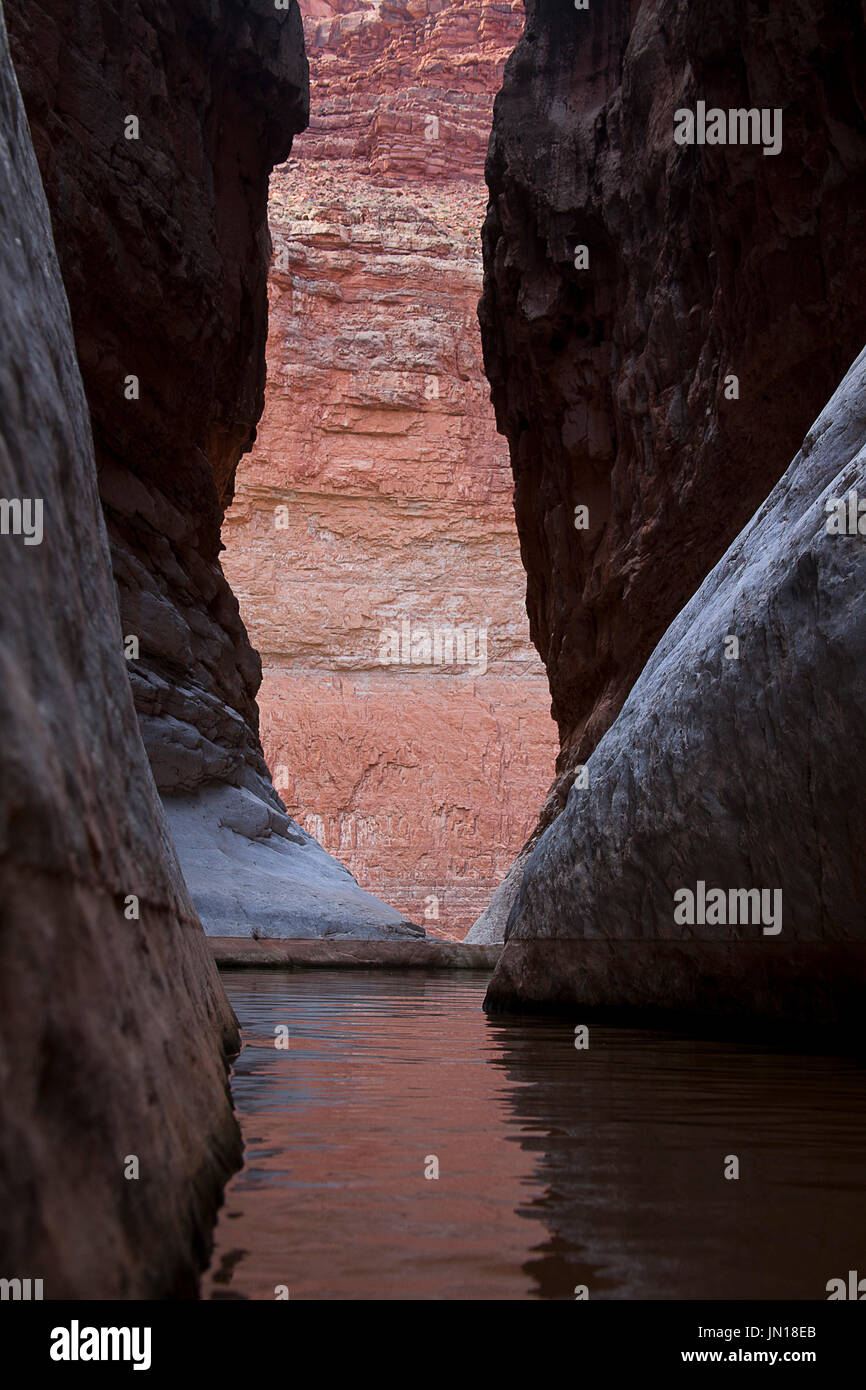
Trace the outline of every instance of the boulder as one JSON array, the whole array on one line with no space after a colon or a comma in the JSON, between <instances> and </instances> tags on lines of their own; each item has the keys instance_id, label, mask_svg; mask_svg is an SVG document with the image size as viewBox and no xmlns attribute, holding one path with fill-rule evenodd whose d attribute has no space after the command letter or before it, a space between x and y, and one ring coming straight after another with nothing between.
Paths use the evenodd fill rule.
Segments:
<instances>
[{"instance_id":1,"label":"boulder","mask_svg":"<svg viewBox=\"0 0 866 1390\"><path fill-rule=\"evenodd\" d=\"M786 473L668 630L570 793L563 812L542 836L529 859L506 930L506 944L486 998L489 1011L524 1007L681 1014L693 1020L775 1022L853 1028L858 1025L866 976L866 873L861 852L866 829L866 785L862 776L864 676L866 669L866 349L811 428Z\"/></svg>"},{"instance_id":2,"label":"boulder","mask_svg":"<svg viewBox=\"0 0 866 1390\"><path fill-rule=\"evenodd\" d=\"M663 633L768 494L866 339L866 27L860 0L820 0L795 12L757 0L605 0L582 9L552 0L527 0L526 30L509 61L495 108L486 173L491 197L484 232L485 284L480 310L485 362L499 427L509 441L532 638L546 665L562 748L557 766L562 794L610 725ZM726 143L677 143L678 112L698 109L723 111ZM765 113L781 142L732 140L731 111Z\"/></svg>"}]
</instances>

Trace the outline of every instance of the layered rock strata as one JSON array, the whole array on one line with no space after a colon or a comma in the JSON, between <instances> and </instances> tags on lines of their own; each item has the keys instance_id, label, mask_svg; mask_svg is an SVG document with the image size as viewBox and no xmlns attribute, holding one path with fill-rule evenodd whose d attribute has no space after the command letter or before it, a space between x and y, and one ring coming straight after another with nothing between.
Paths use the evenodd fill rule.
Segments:
<instances>
[{"instance_id":1,"label":"layered rock strata","mask_svg":"<svg viewBox=\"0 0 866 1390\"><path fill-rule=\"evenodd\" d=\"M555 817L574 777L612 721L662 633L767 494L866 337L866 96L863 85L866 40L861 5L821 3L798 15L745 0L722 7L665 0L572 7L528 0L526 32L509 63L496 108L487 167L491 201L484 232L485 286L480 313L486 365L500 428L509 439L532 636L547 666L561 740L560 785L541 827ZM675 141L675 112L701 113L722 112L705 144Z\"/></svg>"},{"instance_id":2,"label":"layered rock strata","mask_svg":"<svg viewBox=\"0 0 866 1390\"><path fill-rule=\"evenodd\" d=\"M279 10L268 0L184 0L167 7L152 0L7 0L15 56L47 193L93 425L101 495L111 542L129 670L146 749L177 840L184 870L207 929L217 932L407 931L399 913L369 897L290 820L272 785L259 741L255 698L262 673L219 563L220 529L239 455L251 445L263 401L269 244L266 221L268 175L308 117L308 77L298 5Z\"/></svg>"},{"instance_id":3,"label":"layered rock strata","mask_svg":"<svg viewBox=\"0 0 866 1390\"><path fill-rule=\"evenodd\" d=\"M303 4L314 101L311 125L271 181L270 217L273 245L266 405L256 447L240 468L236 498L224 527L226 569L263 662L262 738L278 789L292 814L371 889L435 934L461 936L486 903L530 830L552 774L555 748L546 677L528 635L506 446L496 434L480 359L476 311L481 282L479 231L485 204L482 170L494 91L522 25L522 7L460 2L451 4L372 6L342 14Z\"/></svg>"},{"instance_id":4,"label":"layered rock strata","mask_svg":"<svg viewBox=\"0 0 866 1390\"><path fill-rule=\"evenodd\" d=\"M429 935L421 941L366 941L273 939L259 941L243 940L236 937L210 937L208 943L218 964L224 969L251 968L272 968L280 970L331 969L417 969L426 971L439 969L492 970L502 949L501 945L467 945L462 942L440 940Z\"/></svg>"},{"instance_id":5,"label":"layered rock strata","mask_svg":"<svg viewBox=\"0 0 866 1390\"><path fill-rule=\"evenodd\" d=\"M738 1019L859 1027L866 970L862 845L866 827L866 795L861 770L866 614L866 348L806 437L784 477L664 635L614 723L585 764L585 786L574 782L564 810L530 857L508 925L506 945L488 991L487 1008L571 1006L592 1009L674 1010L701 1020Z\"/></svg>"},{"instance_id":6,"label":"layered rock strata","mask_svg":"<svg viewBox=\"0 0 866 1390\"><path fill-rule=\"evenodd\" d=\"M44 1298L158 1298L194 1294L222 1184L239 1161L240 1141L228 1094L224 1056L239 1046L236 1026L180 872L139 732L122 651L122 633L98 491L88 411L42 185L11 63L0 9L0 301L4 307L0 345L0 577L4 602L0 611L0 1106L0 1265L5 1279L42 1279Z\"/></svg>"}]
</instances>

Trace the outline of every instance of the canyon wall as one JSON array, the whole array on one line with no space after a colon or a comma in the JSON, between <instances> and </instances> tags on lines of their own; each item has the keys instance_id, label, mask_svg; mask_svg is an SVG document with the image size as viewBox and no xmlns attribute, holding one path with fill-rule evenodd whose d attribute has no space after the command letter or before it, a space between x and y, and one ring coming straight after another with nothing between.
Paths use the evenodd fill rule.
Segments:
<instances>
[{"instance_id":1,"label":"canyon wall","mask_svg":"<svg viewBox=\"0 0 866 1390\"><path fill-rule=\"evenodd\" d=\"M310 126L271 181L270 220L273 241L266 405L255 448L239 469L236 496L224 526L225 567L262 662L262 739L278 789L290 812L369 887L435 934L461 937L488 899L531 829L553 772L555 743L545 672L529 640L506 445L497 435L481 365L476 309L481 286L480 231L486 200L482 174L494 94L523 23L522 5L482 3L332 5L303 0L313 102Z\"/></svg>"},{"instance_id":2,"label":"canyon wall","mask_svg":"<svg viewBox=\"0 0 866 1390\"><path fill-rule=\"evenodd\" d=\"M488 991L487 1009L578 1007L584 1016L638 1009L647 1019L675 1011L694 1025L787 1023L842 1029L859 1043L866 973L863 844L866 827L862 725L866 635L866 348L807 435L783 478L660 641L616 720L587 760L585 785L576 779L564 810L531 854L508 925L508 938Z\"/></svg>"},{"instance_id":3,"label":"canyon wall","mask_svg":"<svg viewBox=\"0 0 866 1390\"><path fill-rule=\"evenodd\" d=\"M255 699L262 672L219 564L220 528L240 455L252 442L263 401L269 252L266 213L268 175L308 117L308 74L298 5L278 11L269 0L183 0L168 6L153 0L7 0L11 42L44 181L92 420L101 495L110 537L130 681L151 766L165 803L187 882L208 931L219 933L411 932L397 912L371 898L288 817L270 779L259 741Z\"/></svg>"},{"instance_id":4,"label":"canyon wall","mask_svg":"<svg viewBox=\"0 0 866 1390\"><path fill-rule=\"evenodd\" d=\"M491 200L484 231L485 283L480 313L485 359L499 426L509 440L532 636L547 668L562 745L557 788L539 830L551 822L666 628L768 493L866 338L866 48L862 8L854 1L772 9L746 0L721 7L675 0L621 1L587 9L529 0L526 33L509 62L495 112L487 169ZM724 110L755 108L780 121L781 147L764 153L764 143L677 144L673 112L699 104Z\"/></svg>"},{"instance_id":5,"label":"canyon wall","mask_svg":"<svg viewBox=\"0 0 866 1390\"><path fill-rule=\"evenodd\" d=\"M140 735L127 675L108 541L100 507L89 418L43 188L10 58L0 6L0 298L0 492L2 496L0 644L0 1150L0 1265L4 1279L42 1279L44 1298L152 1298L194 1295L223 1182L240 1160L240 1142L226 1082L225 1055L239 1047L237 1029L179 868Z\"/></svg>"}]
</instances>

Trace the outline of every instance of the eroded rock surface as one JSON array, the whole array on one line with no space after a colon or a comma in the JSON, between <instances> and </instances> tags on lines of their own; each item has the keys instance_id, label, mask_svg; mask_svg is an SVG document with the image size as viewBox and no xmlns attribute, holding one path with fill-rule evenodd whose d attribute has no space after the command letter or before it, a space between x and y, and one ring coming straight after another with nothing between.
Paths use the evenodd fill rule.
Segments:
<instances>
[{"instance_id":1,"label":"eroded rock surface","mask_svg":"<svg viewBox=\"0 0 866 1390\"><path fill-rule=\"evenodd\" d=\"M269 872L254 892L260 846L240 833L229 839L212 813L241 788L260 798L262 814L286 819L261 751L255 699L262 673L219 561L221 522L232 496L237 458L251 445L263 403L269 250L266 217L268 175L308 118L308 78L299 8L278 9L268 0L180 0L167 6L152 0L8 0L13 49L46 186L93 425L101 495L110 537L124 633L138 643L128 667L146 748L206 930L251 932L267 903L266 932L308 930L309 913L294 917L293 861L278 849L268 860L283 869L284 920L278 923L279 876ZM399 928L402 915L355 889L354 929L383 920ZM249 867L247 910L241 908L235 877L239 856ZM340 870L320 856L322 891Z\"/></svg>"},{"instance_id":2,"label":"eroded rock surface","mask_svg":"<svg viewBox=\"0 0 866 1390\"><path fill-rule=\"evenodd\" d=\"M542 837L526 867L486 1006L673 1009L700 1019L772 1020L855 1026L860 1018L866 973L863 843L866 826L866 789L862 775L862 724L866 662L866 517L857 510L866 500L866 348L815 423L782 480L664 635L615 721L586 763L587 786L573 785L564 811Z\"/></svg>"},{"instance_id":3,"label":"eroded rock surface","mask_svg":"<svg viewBox=\"0 0 866 1390\"><path fill-rule=\"evenodd\" d=\"M522 6L455 0L451 3L327 6L303 2L314 99L310 126L272 180L269 216L275 252L271 276L268 392L257 444L240 468L235 502L227 517L225 565L263 664L262 739L278 790L291 813L365 884L435 934L461 937L485 904L531 829L553 772L556 742L545 672L529 641L506 443L497 435L481 363L476 311L481 282L479 229L484 215L483 163L495 90L523 23ZM425 661L424 640L436 628L471 646L462 662ZM385 665L381 650L389 632L399 641L399 658Z\"/></svg>"},{"instance_id":4,"label":"eroded rock surface","mask_svg":"<svg viewBox=\"0 0 866 1390\"><path fill-rule=\"evenodd\" d=\"M683 0L617 0L580 11L568 4L528 0L526 31L508 65L496 108L487 167L491 204L485 227L485 286L481 314L485 359L500 427L509 439L532 636L547 668L562 742L560 799L613 719L660 636L769 491L866 337L866 37L859 3L820 3L795 12L746 0L722 6ZM673 140L675 110L711 107L781 112L782 150L765 156L762 144L679 145Z\"/></svg>"},{"instance_id":5,"label":"eroded rock surface","mask_svg":"<svg viewBox=\"0 0 866 1390\"><path fill-rule=\"evenodd\" d=\"M125 662L107 538L100 507L89 418L41 180L9 55L0 11L0 296L0 481L5 527L0 539L0 986L0 1262L4 1278L43 1279L44 1298L160 1298L194 1293L222 1183L239 1161L240 1141L228 1094L224 1056L239 1046L237 1030L177 862L137 725ZM16 534L7 502L41 503L41 536ZM139 1160L138 1181L126 1178L129 1155Z\"/></svg>"},{"instance_id":6,"label":"eroded rock surface","mask_svg":"<svg viewBox=\"0 0 866 1390\"><path fill-rule=\"evenodd\" d=\"M165 804L187 884L210 935L255 937L259 939L325 937L357 938L424 937L424 929L403 918L398 911L362 890L348 869L325 852L319 843L287 815L274 809L246 788L212 785L194 794L165 797Z\"/></svg>"}]
</instances>

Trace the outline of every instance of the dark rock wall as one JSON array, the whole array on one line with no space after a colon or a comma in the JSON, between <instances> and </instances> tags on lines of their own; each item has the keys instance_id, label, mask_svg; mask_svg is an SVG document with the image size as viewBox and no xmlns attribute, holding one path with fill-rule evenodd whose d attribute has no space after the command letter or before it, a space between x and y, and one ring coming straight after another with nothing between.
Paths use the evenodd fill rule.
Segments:
<instances>
[{"instance_id":1,"label":"dark rock wall","mask_svg":"<svg viewBox=\"0 0 866 1390\"><path fill-rule=\"evenodd\" d=\"M269 171L289 154L293 135L307 123L308 81L299 8L278 12L271 0L5 0L11 46L44 180L92 422L101 494L110 537L124 633L139 637L140 657L128 663L146 746L160 791L190 791L213 779L253 788L279 808L260 749L255 697L262 674L219 564L220 527L240 453L251 445L263 402L270 241L266 219ZM130 374L139 378L140 399L126 399L125 382ZM126 117L138 117L139 139L125 139Z\"/></svg>"},{"instance_id":2,"label":"dark rock wall","mask_svg":"<svg viewBox=\"0 0 866 1390\"><path fill-rule=\"evenodd\" d=\"M262 674L219 561L221 522L232 495L237 458L252 444L263 403L270 238L267 223L268 177L273 163L284 160L308 116L308 69L298 4L281 11L265 0L7 0L12 46L44 179L93 426L100 490L110 540L124 635L138 640L138 653L127 662L141 729L187 881L207 931L247 934L418 934L400 913L361 891L350 875L289 819L272 783L259 742L256 697ZM130 116L138 120L138 139L126 139Z\"/></svg>"},{"instance_id":3,"label":"dark rock wall","mask_svg":"<svg viewBox=\"0 0 866 1390\"><path fill-rule=\"evenodd\" d=\"M866 338L866 30L860 0L769 5L760 0L606 0L580 12L564 0L527 0L527 28L509 62L496 107L487 166L491 203L484 231L485 283L480 312L486 365L500 429L509 438L532 636L546 664L563 746L560 767L565 785L611 723L662 633L770 490ZM754 146L678 146L673 139L674 111L702 100L720 107L782 108L783 145L776 156ZM575 506L589 506L589 530L574 528ZM589 248L589 269L574 269L574 248ZM725 399L725 377L739 378L739 399ZM545 817L553 820L562 802L554 795Z\"/></svg>"},{"instance_id":4,"label":"dark rock wall","mask_svg":"<svg viewBox=\"0 0 866 1390\"><path fill-rule=\"evenodd\" d=\"M540 1007L677 1012L704 1023L784 1022L842 1028L860 1040L866 973L866 878L862 850L866 832L863 714L866 678L866 348L809 431L787 472L660 641L618 716L586 763L586 786L575 780L561 816L544 832L529 859L506 931L506 944L489 989L488 1008Z\"/></svg>"},{"instance_id":5,"label":"dark rock wall","mask_svg":"<svg viewBox=\"0 0 866 1390\"><path fill-rule=\"evenodd\" d=\"M193 1294L222 1184L239 1160L240 1142L226 1085L225 1054L238 1046L237 1030L179 869L140 736L128 681L106 531L99 503L90 424L46 203L9 55L0 10L0 492L4 500L42 501L42 543L27 544L23 535L0 534L0 1054L0 1267L5 1278L42 1278L45 1297L159 1297ZM138 1180L126 1178L131 1155L139 1160Z\"/></svg>"}]
</instances>

